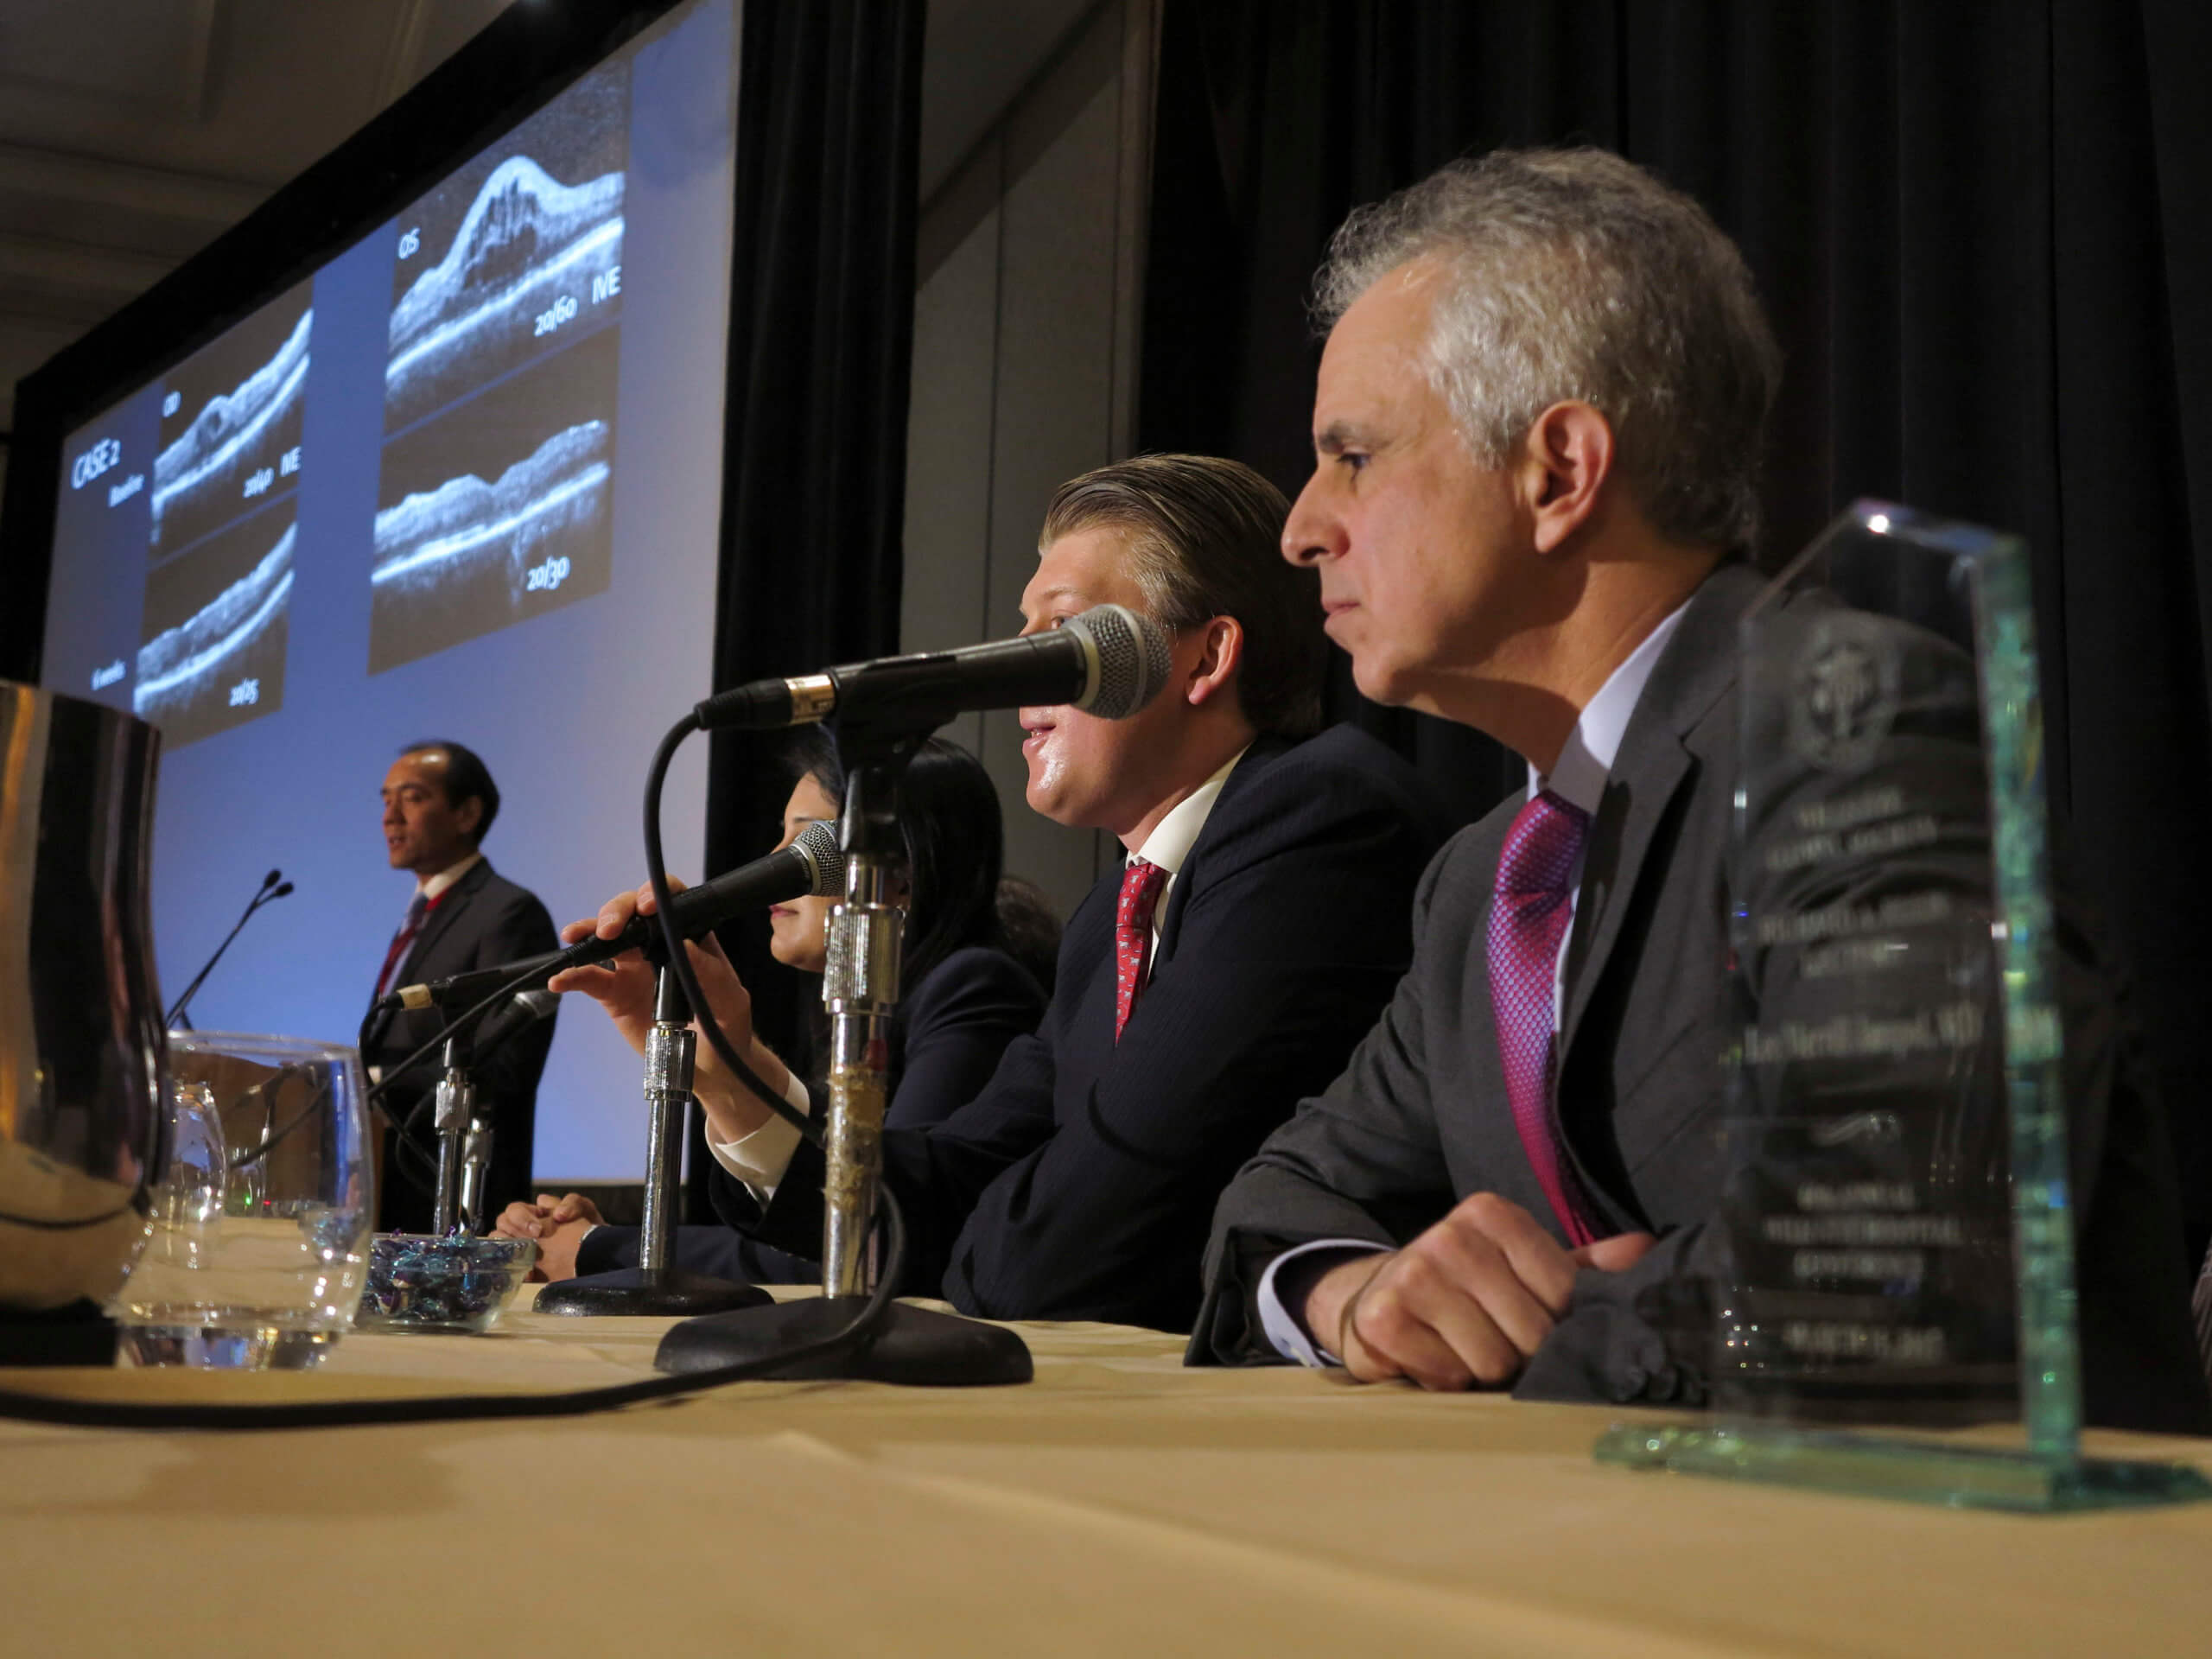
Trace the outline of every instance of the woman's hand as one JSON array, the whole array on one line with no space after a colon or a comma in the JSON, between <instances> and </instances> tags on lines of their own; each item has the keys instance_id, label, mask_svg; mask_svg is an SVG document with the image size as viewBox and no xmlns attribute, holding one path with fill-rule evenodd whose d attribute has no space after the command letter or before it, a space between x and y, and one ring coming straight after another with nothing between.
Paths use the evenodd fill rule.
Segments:
<instances>
[{"instance_id":1,"label":"woman's hand","mask_svg":"<svg viewBox=\"0 0 2212 1659\"><path fill-rule=\"evenodd\" d=\"M580 992L601 1004L634 1051L643 1055L655 1012L656 971L634 949L601 966L570 969L551 977L547 988L557 993ZM703 944L686 942L689 958L722 1030L742 1055L753 1040L749 995L712 936ZM607 940L618 937L634 918L653 916L657 910L650 885L612 897L594 918L571 923L561 931L563 944L574 944L594 937ZM671 890L681 892L686 884L671 877Z\"/></svg>"},{"instance_id":2,"label":"woman's hand","mask_svg":"<svg viewBox=\"0 0 2212 1659\"><path fill-rule=\"evenodd\" d=\"M584 1234L593 1226L602 1224L601 1215L589 1198L572 1192L558 1199L542 1192L535 1204L519 1200L509 1205L495 1223L494 1234L506 1237L533 1240L539 1244L539 1255L528 1277L534 1281L558 1281L575 1275L575 1254Z\"/></svg>"},{"instance_id":3,"label":"woman's hand","mask_svg":"<svg viewBox=\"0 0 2212 1659\"><path fill-rule=\"evenodd\" d=\"M493 1231L498 1235L519 1239L541 1239L552 1227L566 1222L582 1220L594 1225L603 1224L603 1217L590 1198L572 1192L557 1199L541 1192L536 1203L518 1200L510 1204L496 1220Z\"/></svg>"},{"instance_id":4,"label":"woman's hand","mask_svg":"<svg viewBox=\"0 0 2212 1659\"><path fill-rule=\"evenodd\" d=\"M712 936L702 944L687 941L684 947L709 1009L739 1055L771 1090L785 1086L790 1074L785 1065L754 1036L748 991ZM633 1050L642 1056L653 1022L657 971L633 949L604 966L570 969L551 977L547 988L556 993L580 992L601 1004ZM694 1091L722 1141L734 1141L760 1127L772 1115L769 1109L730 1077L702 1032L695 1061ZM607 939L618 937L634 918L657 913L651 885L611 898L595 918L569 924L562 932L563 943L572 944L593 937ZM684 884L671 878L671 891L682 891Z\"/></svg>"}]
</instances>

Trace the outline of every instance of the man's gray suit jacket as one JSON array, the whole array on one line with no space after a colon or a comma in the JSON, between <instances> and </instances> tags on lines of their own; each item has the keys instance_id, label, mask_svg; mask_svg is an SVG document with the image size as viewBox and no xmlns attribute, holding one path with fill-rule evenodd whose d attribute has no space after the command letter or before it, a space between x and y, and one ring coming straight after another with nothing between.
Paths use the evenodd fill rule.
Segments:
<instances>
[{"instance_id":1,"label":"man's gray suit jacket","mask_svg":"<svg viewBox=\"0 0 2212 1659\"><path fill-rule=\"evenodd\" d=\"M1610 1402L1701 1400L1706 1391L1713 1293L1726 1277L1713 1217L1724 1185L1722 1059L1738 1029L1729 1005L1729 894L1756 873L1731 868L1732 813L1745 709L1738 694L1738 623L1765 582L1747 566L1723 564L1700 588L1645 685L1593 817L1565 965L1558 1095L1567 1160L1599 1217L1599 1235L1648 1230L1660 1241L1633 1269L1579 1274L1570 1308L1521 1376L1522 1397ZM1257 1326L1255 1289L1267 1264L1290 1245L1332 1236L1399 1245L1477 1192L1501 1194L1560 1234L1515 1128L1498 1053L1488 976L1485 925L1503 839L1522 800L1519 794L1447 843L1427 871L1415 898L1414 961L1388 1009L1335 1084L1272 1135L1222 1195L1206 1261L1207 1295L1192 1337L1191 1363L1266 1363L1277 1358ZM2077 1184L2085 1390L2090 1421L2171 1430L2212 1429L2189 1337L2178 1216L2163 1118L2126 1056L2130 1035L2106 963L2062 893L2070 1147ZM1936 845L1870 862L1827 898L1952 880L1988 856L1984 785L1954 731L1917 733L1903 719L1884 757L1910 798L1932 805L1944 823ZM1780 962L1755 965L1770 1020L1784 1009L1818 1014L1819 986ZM1770 896L1795 908L1814 900L1800 893Z\"/></svg>"}]
</instances>

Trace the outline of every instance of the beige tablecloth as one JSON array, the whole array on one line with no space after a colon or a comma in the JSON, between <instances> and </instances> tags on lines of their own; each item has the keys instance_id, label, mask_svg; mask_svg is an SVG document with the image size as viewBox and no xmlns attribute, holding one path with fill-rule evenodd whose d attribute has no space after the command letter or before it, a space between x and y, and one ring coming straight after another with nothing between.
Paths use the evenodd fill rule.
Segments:
<instances>
[{"instance_id":1,"label":"beige tablecloth","mask_svg":"<svg viewBox=\"0 0 2212 1659\"><path fill-rule=\"evenodd\" d=\"M1611 1413L1370 1387L1296 1370L1185 1371L1173 1338L1079 1324L1018 1326L1036 1353L1037 1381L1021 1389L934 1392L858 1383L756 1383L584 1420L257 1433L79 1431L0 1422L0 1652L10 1655L795 1654L2198 1654L2212 1652L2212 1507L2031 1520L1628 1473L1595 1465L1589 1447ZM140 1372L0 1372L0 1386L127 1397L285 1398L583 1386L644 1375L664 1321L557 1319L524 1313L486 1338L350 1336L319 1372L260 1378ZM2103 1435L2096 1449L2212 1464L2212 1443Z\"/></svg>"}]
</instances>

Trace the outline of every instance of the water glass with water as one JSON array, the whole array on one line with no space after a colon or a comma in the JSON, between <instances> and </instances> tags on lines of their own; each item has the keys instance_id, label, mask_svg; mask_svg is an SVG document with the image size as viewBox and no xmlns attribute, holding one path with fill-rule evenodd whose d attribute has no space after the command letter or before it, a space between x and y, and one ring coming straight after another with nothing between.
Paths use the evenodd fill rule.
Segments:
<instances>
[{"instance_id":1,"label":"water glass with water","mask_svg":"<svg viewBox=\"0 0 2212 1659\"><path fill-rule=\"evenodd\" d=\"M375 1210L363 1081L357 1054L350 1047L279 1037L196 1031L168 1037L172 1082L170 1156L154 1195L151 1237L139 1263L111 1303L126 1363L235 1369L302 1369L315 1365L349 1326L362 1285Z\"/></svg>"}]
</instances>

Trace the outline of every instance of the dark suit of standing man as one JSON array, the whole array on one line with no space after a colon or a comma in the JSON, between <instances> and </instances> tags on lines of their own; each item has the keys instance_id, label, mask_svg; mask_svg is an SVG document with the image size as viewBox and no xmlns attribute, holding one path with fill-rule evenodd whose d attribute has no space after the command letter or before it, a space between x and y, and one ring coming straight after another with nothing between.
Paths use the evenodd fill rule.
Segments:
<instances>
[{"instance_id":1,"label":"dark suit of standing man","mask_svg":"<svg viewBox=\"0 0 2212 1659\"><path fill-rule=\"evenodd\" d=\"M1197 1306L1200 1249L1219 1188L1301 1096L1334 1076L1404 969L1413 882L1448 827L1442 809L1410 766L1355 730L1315 736L1324 654L1313 578L1285 566L1275 550L1286 505L1274 487L1237 463L1203 457L1147 455L1064 484L1047 510L1038 567L1021 599L1027 633L1109 602L1142 612L1169 634L1173 667L1160 696L1127 720L1106 721L1066 707L1022 709L1029 805L1060 823L1109 830L1127 852L1077 910L1064 937L1053 995L1036 1035L1013 1042L982 1092L932 1128L884 1133L884 1179L897 1192L911 1238L908 1288L987 1318L1096 1319L1186 1330ZM703 1056L699 1093L724 1177L714 1190L725 1217L751 1236L799 1255L821 1249L823 1159L780 1120L711 1076ZM569 975L553 982L606 1000L633 1043L643 1041L649 975ZM702 979L726 1025L743 1019L743 996L719 960L702 957ZM632 912L626 898L601 912L600 931L619 930ZM772 1088L783 1069L763 1048L754 1064Z\"/></svg>"},{"instance_id":2,"label":"dark suit of standing man","mask_svg":"<svg viewBox=\"0 0 2212 1659\"><path fill-rule=\"evenodd\" d=\"M387 950L376 994L557 950L557 935L545 906L531 892L497 874L480 849L499 806L497 786L481 760L461 744L438 740L410 746L391 766L383 786L383 826L391 866L416 874L416 893ZM480 1116L493 1122L493 1138L485 1197L485 1217L530 1193L536 1090L552 1039L554 1019L547 1016L490 1047L473 1070ZM435 1150L427 1101L439 1075L435 1050L386 1094L386 1108L402 1122L423 1108L404 1151L386 1135L379 1224L386 1230L423 1231L431 1225ZM381 1074L436 1036L443 1016L428 1010L372 1015L363 1036L363 1063Z\"/></svg>"},{"instance_id":3,"label":"dark suit of standing man","mask_svg":"<svg viewBox=\"0 0 2212 1659\"><path fill-rule=\"evenodd\" d=\"M1451 167L1340 230L1321 287L1333 325L1316 388L1316 470L1287 524L1285 554L1321 570L1323 601L1363 692L1478 726L1529 760L1529 790L1451 842L1421 881L1414 967L1344 1075L1273 1136L1222 1197L1209 1255L1210 1292L1191 1350L1195 1363L1287 1357L1441 1389L1512 1385L1533 1398L1697 1401L1709 1372L1715 1292L1729 1282L1713 1222L1728 1165L1719 1142L1730 898L1758 894L1788 861L1732 860L1731 819L1743 726L1781 718L1738 697L1737 625L1764 584L1738 561L1756 531L1758 455L1780 364L1739 256L1698 207L1615 156L1577 151L1499 155ZM2208 1411L2183 1325L2177 1211L2158 1109L2130 1075L2126 1036L2085 931L2061 927L2087 1410L2094 1422L2202 1430ZM1928 844L1874 834L1859 866L1823 874L1850 893L1961 893L1988 853L1974 734L1900 726L1858 783L1886 779L1940 830ZM1744 981L1764 1027L1817 1023L1839 993L1785 950L1748 950ZM1817 809L1822 783L1808 777L1790 804Z\"/></svg>"}]
</instances>

